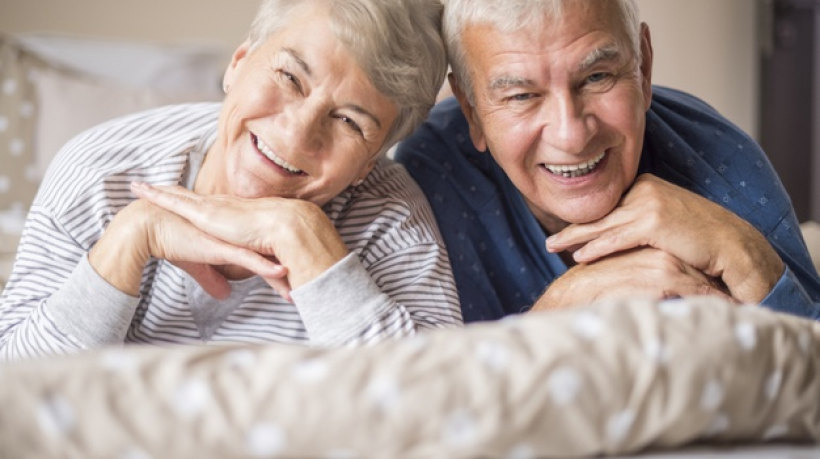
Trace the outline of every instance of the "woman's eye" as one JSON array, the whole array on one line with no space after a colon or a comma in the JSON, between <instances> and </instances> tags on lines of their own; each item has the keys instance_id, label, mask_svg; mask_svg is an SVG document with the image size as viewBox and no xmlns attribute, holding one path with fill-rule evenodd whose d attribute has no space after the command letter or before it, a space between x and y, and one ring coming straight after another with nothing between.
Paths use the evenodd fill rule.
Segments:
<instances>
[{"instance_id":1,"label":"woman's eye","mask_svg":"<svg viewBox=\"0 0 820 459\"><path fill-rule=\"evenodd\" d=\"M301 84L297 77L290 73L286 71L282 70L280 72L283 77L298 90L301 92Z\"/></svg>"},{"instance_id":2,"label":"woman's eye","mask_svg":"<svg viewBox=\"0 0 820 459\"><path fill-rule=\"evenodd\" d=\"M352 118L345 116L340 116L339 119L343 122L351 129L357 133L361 134L362 132L361 128L359 126Z\"/></svg>"}]
</instances>

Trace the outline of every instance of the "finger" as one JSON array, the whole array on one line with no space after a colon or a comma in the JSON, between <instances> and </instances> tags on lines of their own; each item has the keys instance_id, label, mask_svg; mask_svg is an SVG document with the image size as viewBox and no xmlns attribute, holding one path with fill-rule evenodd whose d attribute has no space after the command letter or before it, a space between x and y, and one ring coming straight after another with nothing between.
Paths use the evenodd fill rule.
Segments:
<instances>
[{"instance_id":1,"label":"finger","mask_svg":"<svg viewBox=\"0 0 820 459\"><path fill-rule=\"evenodd\" d=\"M183 262L175 262L174 264L187 273L212 297L221 300L227 298L231 292L231 286L225 277L219 273L211 266L199 263Z\"/></svg>"},{"instance_id":2,"label":"finger","mask_svg":"<svg viewBox=\"0 0 820 459\"><path fill-rule=\"evenodd\" d=\"M214 265L231 264L243 267L266 279L278 279L285 278L288 272L286 267L278 263L251 250L240 247L234 246L224 242L215 240L213 244L217 246L216 253L209 257L209 263Z\"/></svg>"},{"instance_id":3,"label":"finger","mask_svg":"<svg viewBox=\"0 0 820 459\"><path fill-rule=\"evenodd\" d=\"M550 252L557 252L570 250L574 247L578 247L600 238L613 231L634 225L636 218L630 210L622 207L617 207L608 214L595 222L576 224L572 224L547 238L547 247Z\"/></svg>"},{"instance_id":4,"label":"finger","mask_svg":"<svg viewBox=\"0 0 820 459\"><path fill-rule=\"evenodd\" d=\"M144 182L132 182L130 187L132 192L137 196L147 200L160 207L185 218L190 221L193 221L192 217L197 214L202 205L202 197L184 188L176 186L172 187L156 187Z\"/></svg>"},{"instance_id":5,"label":"finger","mask_svg":"<svg viewBox=\"0 0 820 459\"><path fill-rule=\"evenodd\" d=\"M290 285L286 278L264 278L267 283L282 297L289 302L294 303L290 294L291 290Z\"/></svg>"},{"instance_id":6,"label":"finger","mask_svg":"<svg viewBox=\"0 0 820 459\"><path fill-rule=\"evenodd\" d=\"M643 246L648 244L648 239L633 226L623 226L611 229L601 234L596 238L577 248L573 254L573 259L579 263L588 263L609 255Z\"/></svg>"}]
</instances>

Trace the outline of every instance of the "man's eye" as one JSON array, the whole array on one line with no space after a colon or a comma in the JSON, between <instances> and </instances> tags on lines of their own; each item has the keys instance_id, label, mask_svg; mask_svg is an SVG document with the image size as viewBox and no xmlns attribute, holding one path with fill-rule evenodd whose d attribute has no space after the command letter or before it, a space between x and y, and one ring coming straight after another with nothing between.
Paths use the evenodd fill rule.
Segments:
<instances>
[{"instance_id":1,"label":"man's eye","mask_svg":"<svg viewBox=\"0 0 820 459\"><path fill-rule=\"evenodd\" d=\"M535 93L521 93L519 94L515 94L509 97L509 100L518 102L525 101L529 100L535 97Z\"/></svg>"},{"instance_id":2,"label":"man's eye","mask_svg":"<svg viewBox=\"0 0 820 459\"><path fill-rule=\"evenodd\" d=\"M612 75L608 73L603 72L599 72L591 75L587 77L587 82L592 83L598 83L603 82L609 79Z\"/></svg>"}]
</instances>

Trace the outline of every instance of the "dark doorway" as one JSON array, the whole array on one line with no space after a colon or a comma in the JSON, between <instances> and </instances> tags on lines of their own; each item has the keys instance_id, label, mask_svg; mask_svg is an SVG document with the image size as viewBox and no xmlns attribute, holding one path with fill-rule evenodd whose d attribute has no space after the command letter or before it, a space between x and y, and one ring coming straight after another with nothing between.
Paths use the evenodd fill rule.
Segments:
<instances>
[{"instance_id":1,"label":"dark doorway","mask_svg":"<svg viewBox=\"0 0 820 459\"><path fill-rule=\"evenodd\" d=\"M820 62L820 23L818 13L820 9L820 0L762 0L761 5L761 80L760 141L791 197L800 222L810 219L820 221L820 138L817 127L820 122L820 72L818 66Z\"/></svg>"}]
</instances>

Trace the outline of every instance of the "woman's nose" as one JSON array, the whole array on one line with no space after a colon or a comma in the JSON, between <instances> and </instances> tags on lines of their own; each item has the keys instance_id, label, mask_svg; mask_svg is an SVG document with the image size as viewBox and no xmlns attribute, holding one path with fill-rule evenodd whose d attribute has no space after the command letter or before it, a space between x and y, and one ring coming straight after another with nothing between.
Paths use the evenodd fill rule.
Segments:
<instances>
[{"instance_id":1,"label":"woman's nose","mask_svg":"<svg viewBox=\"0 0 820 459\"><path fill-rule=\"evenodd\" d=\"M290 104L279 114L279 130L284 142L287 147L301 152L310 154L318 151L322 148L326 123L319 107L313 105L304 100L297 103Z\"/></svg>"}]
</instances>

